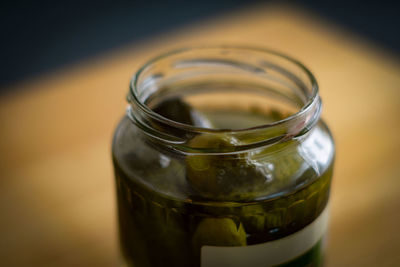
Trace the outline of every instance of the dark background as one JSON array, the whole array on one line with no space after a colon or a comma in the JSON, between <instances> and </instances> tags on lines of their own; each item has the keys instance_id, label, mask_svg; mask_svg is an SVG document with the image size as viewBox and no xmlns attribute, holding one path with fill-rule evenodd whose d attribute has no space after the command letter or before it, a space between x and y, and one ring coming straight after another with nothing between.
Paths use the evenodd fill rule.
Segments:
<instances>
[{"instance_id":1,"label":"dark background","mask_svg":"<svg viewBox=\"0 0 400 267\"><path fill-rule=\"evenodd\" d=\"M222 13L265 1L250 0L246 1L235 0L171 1L126 1L122 0L108 1L77 1L73 0L43 1L10 1L2 4L0 21L2 35L0 46L0 59L2 63L0 74L0 93L6 91L6 86L21 80L29 78L47 71L56 69L81 60L95 56L101 53L125 44L193 22L199 21ZM299 0L290 2L311 10L323 17L365 38L398 55L400 51L400 4L381 1L348 1L342 0L324 1Z\"/></svg>"}]
</instances>

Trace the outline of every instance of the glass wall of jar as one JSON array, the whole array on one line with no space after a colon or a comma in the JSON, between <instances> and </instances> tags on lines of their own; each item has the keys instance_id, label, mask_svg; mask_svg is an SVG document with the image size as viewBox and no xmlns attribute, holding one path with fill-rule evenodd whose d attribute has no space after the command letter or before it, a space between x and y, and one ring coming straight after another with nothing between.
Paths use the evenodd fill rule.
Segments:
<instances>
[{"instance_id":1,"label":"glass wall of jar","mask_svg":"<svg viewBox=\"0 0 400 267\"><path fill-rule=\"evenodd\" d=\"M264 49L243 47L220 46L182 49L157 57L143 66L133 78L128 96L129 106L115 133L112 151L116 179L121 250L124 263L129 266L322 266L324 242L328 215L328 203L334 156L334 143L326 124L320 119L321 103L315 78L301 63L284 55Z\"/></svg>"}]
</instances>

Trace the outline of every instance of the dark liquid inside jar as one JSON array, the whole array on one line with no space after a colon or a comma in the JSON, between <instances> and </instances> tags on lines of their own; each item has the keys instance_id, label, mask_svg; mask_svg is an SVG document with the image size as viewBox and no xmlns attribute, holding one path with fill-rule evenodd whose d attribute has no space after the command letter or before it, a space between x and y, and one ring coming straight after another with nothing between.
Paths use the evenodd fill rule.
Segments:
<instances>
[{"instance_id":1,"label":"dark liquid inside jar","mask_svg":"<svg viewBox=\"0 0 400 267\"><path fill-rule=\"evenodd\" d=\"M149 119L147 123L155 133L159 131L168 136L184 136L189 141L184 144L191 149L180 150L183 145L167 145L152 133L125 117L118 126L113 143L113 158L117 187L118 210L121 248L124 262L129 266L241 266L245 263L251 266L322 266L324 235L326 227L327 209L333 165L333 143L329 131L323 122L319 121L306 131L299 131L289 138L275 138L281 130L275 132L268 128L268 133L262 135L245 132L233 136L229 133L242 129L250 129L284 120L296 113L295 109L281 105L267 105L248 100L249 105L241 106L228 98L245 99L237 93L243 90L243 86L222 84L221 88L236 87L228 93L223 90L214 90L215 96L205 98L188 95L148 98L145 103L152 111L171 121L184 125L214 130L205 134L198 132L194 134L168 124L160 124ZM186 92L195 87L197 91L212 85L195 85L189 87L180 85L170 86L161 92ZM223 95L225 101L212 101ZM267 143L259 142L269 138L274 141ZM267 257L258 251L272 254ZM250 83L244 88L255 88Z\"/></svg>"}]
</instances>

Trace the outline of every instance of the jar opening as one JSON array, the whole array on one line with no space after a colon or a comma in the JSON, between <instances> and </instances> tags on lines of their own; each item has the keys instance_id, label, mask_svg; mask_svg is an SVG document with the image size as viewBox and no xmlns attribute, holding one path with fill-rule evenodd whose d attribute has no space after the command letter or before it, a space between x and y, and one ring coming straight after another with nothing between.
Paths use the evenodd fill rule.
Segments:
<instances>
[{"instance_id":1,"label":"jar opening","mask_svg":"<svg viewBox=\"0 0 400 267\"><path fill-rule=\"evenodd\" d=\"M222 46L212 47L187 48L162 55L150 61L141 68L132 79L130 88L128 114L132 120L145 134L162 143L181 151L192 153L223 153L246 150L285 141L308 132L318 120L321 112L321 103L318 93L318 85L312 73L298 61L275 52L258 48ZM223 135L233 138L232 146L221 148L211 144L194 144L189 141L199 134L212 137Z\"/></svg>"}]
</instances>

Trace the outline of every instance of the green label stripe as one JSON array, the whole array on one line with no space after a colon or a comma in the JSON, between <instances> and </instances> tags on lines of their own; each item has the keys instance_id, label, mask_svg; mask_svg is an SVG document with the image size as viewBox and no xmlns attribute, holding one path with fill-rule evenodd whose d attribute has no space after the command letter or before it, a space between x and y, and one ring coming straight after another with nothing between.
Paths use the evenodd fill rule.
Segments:
<instances>
[{"instance_id":1,"label":"green label stripe","mask_svg":"<svg viewBox=\"0 0 400 267\"><path fill-rule=\"evenodd\" d=\"M260 244L245 246L228 247L208 246L201 247L201 267L209 267L226 266L235 267L250 266L255 267L278 266L318 266L317 262L320 257L321 241L326 231L329 213L329 209L325 208L318 218L306 227L295 233L280 239Z\"/></svg>"}]
</instances>

